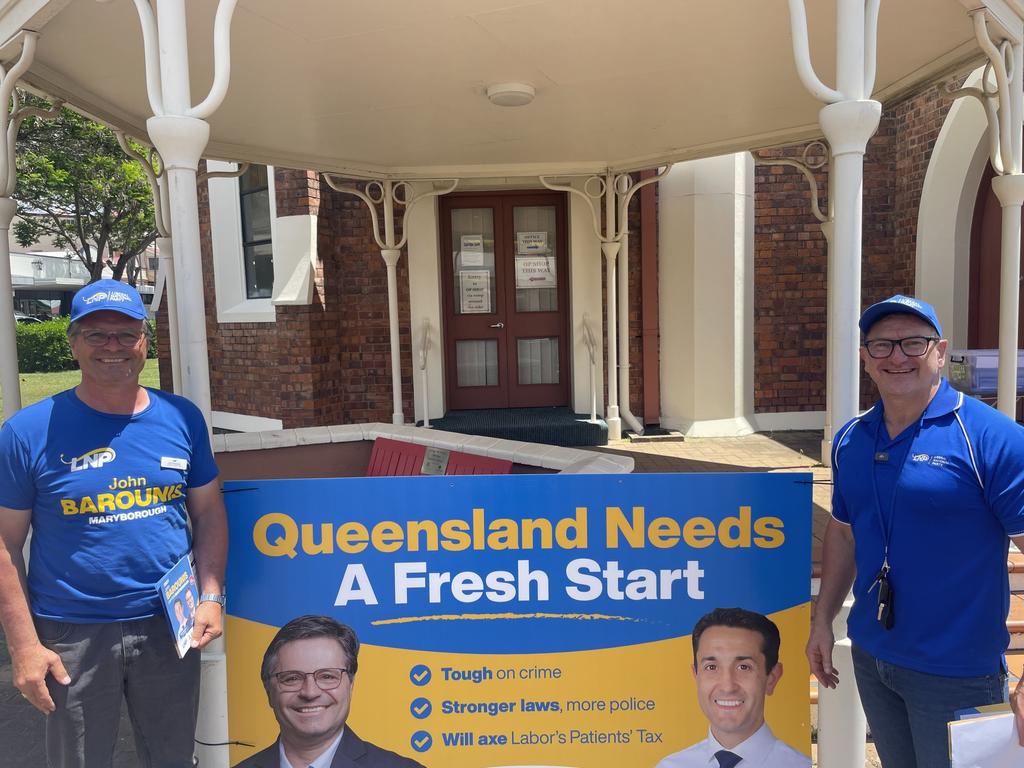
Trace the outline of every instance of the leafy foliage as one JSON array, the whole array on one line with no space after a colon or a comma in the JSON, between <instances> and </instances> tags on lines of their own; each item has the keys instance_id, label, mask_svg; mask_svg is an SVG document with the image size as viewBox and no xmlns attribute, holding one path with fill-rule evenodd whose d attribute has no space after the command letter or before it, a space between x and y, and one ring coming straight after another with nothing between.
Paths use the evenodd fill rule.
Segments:
<instances>
[{"instance_id":1,"label":"leafy foliage","mask_svg":"<svg viewBox=\"0 0 1024 768\"><path fill-rule=\"evenodd\" d=\"M76 252L90 272L92 281L100 279L103 268L108 265L113 271L113 278L134 284L138 271L138 258L156 238L151 192L147 179L139 164L124 154L111 130L65 108L57 118L49 120L30 117L22 124L17 146L17 199L19 219L14 226L15 239L25 248L45 237L51 237L57 247ZM23 93L23 103L48 108L46 101Z\"/></svg>"},{"instance_id":2,"label":"leafy foliage","mask_svg":"<svg viewBox=\"0 0 1024 768\"><path fill-rule=\"evenodd\" d=\"M66 337L69 318L57 318L40 323L18 324L16 328L18 359L19 372L51 372L74 369L76 364L72 357L69 345Z\"/></svg>"},{"instance_id":3,"label":"leafy foliage","mask_svg":"<svg viewBox=\"0 0 1024 768\"><path fill-rule=\"evenodd\" d=\"M68 317L59 317L39 323L16 324L16 334L19 372L24 373L65 371L77 368L77 364L73 359L67 337L67 331L70 323ZM151 332L147 358L155 358L157 354L155 327L153 320L148 320Z\"/></svg>"}]
</instances>

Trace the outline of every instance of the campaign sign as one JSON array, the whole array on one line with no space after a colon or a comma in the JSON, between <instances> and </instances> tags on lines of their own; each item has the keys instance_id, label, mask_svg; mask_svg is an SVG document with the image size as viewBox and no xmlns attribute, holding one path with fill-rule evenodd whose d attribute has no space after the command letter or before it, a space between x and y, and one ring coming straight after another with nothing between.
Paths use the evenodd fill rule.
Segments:
<instances>
[{"instance_id":1,"label":"campaign sign","mask_svg":"<svg viewBox=\"0 0 1024 768\"><path fill-rule=\"evenodd\" d=\"M232 748L233 763L272 743L278 731L259 678L260 660L277 627L302 614L326 614L355 628L362 644L348 725L363 738L434 768L490 768L498 766L553 766L573 768L642 768L706 737L708 725L697 702L690 635L697 619L714 608L739 606L768 615L781 628L784 675L767 704L767 722L778 738L809 754L808 668L803 655L809 616L811 513L809 474L752 474L524 475L519 476L314 479L228 483L225 487L231 538L227 640L231 739L256 745Z\"/></svg>"}]
</instances>

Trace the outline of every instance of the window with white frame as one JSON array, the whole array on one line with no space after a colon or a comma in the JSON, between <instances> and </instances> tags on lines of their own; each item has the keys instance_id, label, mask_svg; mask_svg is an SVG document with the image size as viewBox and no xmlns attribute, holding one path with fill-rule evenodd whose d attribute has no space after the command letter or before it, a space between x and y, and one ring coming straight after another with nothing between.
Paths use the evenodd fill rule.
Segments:
<instances>
[{"instance_id":1,"label":"window with white frame","mask_svg":"<svg viewBox=\"0 0 1024 768\"><path fill-rule=\"evenodd\" d=\"M277 226L273 166L252 166L240 177L216 177L208 179L211 233L213 253L217 317L220 323L247 322L274 322L277 316L272 301L274 281L274 247ZM209 160L207 166L209 171L237 171L237 164Z\"/></svg>"},{"instance_id":2,"label":"window with white frame","mask_svg":"<svg viewBox=\"0 0 1024 768\"><path fill-rule=\"evenodd\" d=\"M268 171L266 166L252 165L239 177L238 181L242 236L242 244L246 294L246 299L263 299L272 297L274 278L272 236L272 219L269 198Z\"/></svg>"}]
</instances>

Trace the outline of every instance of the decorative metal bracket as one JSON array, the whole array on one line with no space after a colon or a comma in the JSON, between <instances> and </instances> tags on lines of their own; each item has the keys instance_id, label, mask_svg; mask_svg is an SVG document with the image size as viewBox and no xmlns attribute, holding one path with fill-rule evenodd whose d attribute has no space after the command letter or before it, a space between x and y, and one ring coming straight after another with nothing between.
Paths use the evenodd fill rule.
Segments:
<instances>
[{"instance_id":1,"label":"decorative metal bracket","mask_svg":"<svg viewBox=\"0 0 1024 768\"><path fill-rule=\"evenodd\" d=\"M51 108L47 110L30 106L20 106L21 99L16 87L18 80L30 66L33 60L39 33L26 31L22 33L22 47L21 54L9 72L0 64L0 103L3 107L0 111L0 134L4 137L6 144L0 156L0 197L10 197L14 194L17 178L17 173L15 156L18 132L23 121L30 116L46 119L53 119L58 115L63 104L62 100L53 100Z\"/></svg>"},{"instance_id":2,"label":"decorative metal bracket","mask_svg":"<svg viewBox=\"0 0 1024 768\"><path fill-rule=\"evenodd\" d=\"M983 105L989 125L990 161L997 175L1001 176L1021 173L1024 165L1024 152L1022 146L1021 126L1024 121L1024 92L1021 85L1023 45L1014 45L1008 40L1001 40L997 45L989 35L987 10L982 8L970 12L976 38L987 59L979 87L967 87L949 91L955 97L974 97Z\"/></svg>"},{"instance_id":3,"label":"decorative metal bracket","mask_svg":"<svg viewBox=\"0 0 1024 768\"><path fill-rule=\"evenodd\" d=\"M220 0L215 17L213 35L214 59L214 75L213 82L206 98L197 105L188 107L182 116L205 120L220 106L226 94L230 78L230 29L231 19L238 0ZM165 109L160 57L160 37L157 18L148 0L134 0L141 24L144 46L147 89L150 105L155 116L165 116L171 113ZM174 30L174 34L184 34L183 17L181 27ZM95 0L104 4L112 0Z\"/></svg>"},{"instance_id":4,"label":"decorative metal bracket","mask_svg":"<svg viewBox=\"0 0 1024 768\"><path fill-rule=\"evenodd\" d=\"M866 98L873 92L876 76L877 27L881 0L866 0L864 12L864 64L862 88L861 93L850 93L831 88L823 83L815 72L811 61L806 13L804 0L788 0L790 15L792 41L796 65L800 79L807 90L817 99L828 104ZM849 3L856 2L865 2L865 0L845 0ZM837 5L842 5L844 0L838 0ZM841 13L843 9L836 9Z\"/></svg>"},{"instance_id":5,"label":"decorative metal bracket","mask_svg":"<svg viewBox=\"0 0 1024 768\"><path fill-rule=\"evenodd\" d=\"M552 177L539 177L540 182L549 190L565 192L576 195L586 202L591 213L594 231L601 244L620 243L628 231L627 211L634 194L645 186L659 181L668 173L673 165L669 164L652 177L634 182L628 173L613 174L609 172L603 176L593 175L587 178L581 190L571 185L557 184L551 181ZM605 233L601 231L601 199L605 202Z\"/></svg>"},{"instance_id":6,"label":"decorative metal bracket","mask_svg":"<svg viewBox=\"0 0 1024 768\"><path fill-rule=\"evenodd\" d=\"M830 152L824 141L815 141L806 145L799 160L788 158L767 158L754 154L754 164L760 166L786 166L798 169L804 175L809 187L813 215L822 224L831 221L833 216L832 207L832 196L829 197L829 214L823 213L820 206L818 182L814 175L814 171L819 171L828 164ZM811 148L820 152L820 156L812 159Z\"/></svg>"},{"instance_id":7,"label":"decorative metal bracket","mask_svg":"<svg viewBox=\"0 0 1024 768\"><path fill-rule=\"evenodd\" d=\"M154 206L154 219L159 238L171 238L171 224L169 207L167 203L167 181L163 164L158 151L151 146L146 156L132 148L123 132L116 129L114 132L120 147L127 156L139 163L150 184Z\"/></svg>"},{"instance_id":8,"label":"decorative metal bracket","mask_svg":"<svg viewBox=\"0 0 1024 768\"><path fill-rule=\"evenodd\" d=\"M364 202L370 212L374 239L381 250L400 250L407 242L406 222L409 213L415 205L426 199L447 194L453 191L458 183L458 179L442 180L451 183L446 188L432 190L418 194L413 193L411 183L406 181L374 180L367 183L364 189L340 183L332 174L322 173L323 178L332 189L342 193L354 195ZM403 207L401 222L402 238L396 241L395 213L395 206ZM378 209L378 205L382 206L384 219L382 232Z\"/></svg>"}]
</instances>

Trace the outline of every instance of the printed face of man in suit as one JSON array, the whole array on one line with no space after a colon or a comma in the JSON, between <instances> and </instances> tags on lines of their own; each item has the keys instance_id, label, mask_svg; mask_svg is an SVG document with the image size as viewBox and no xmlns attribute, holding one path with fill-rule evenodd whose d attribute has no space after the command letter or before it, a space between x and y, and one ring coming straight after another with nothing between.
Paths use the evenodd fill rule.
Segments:
<instances>
[{"instance_id":1,"label":"printed face of man in suit","mask_svg":"<svg viewBox=\"0 0 1024 768\"><path fill-rule=\"evenodd\" d=\"M768 670L763 647L763 639L760 633L747 629L713 625L701 634L694 670L700 707L709 721L712 733L722 746L730 748L743 742L759 729L764 720L765 697L772 694L782 674L782 664L777 662L773 669Z\"/></svg>"},{"instance_id":2,"label":"printed face of man in suit","mask_svg":"<svg viewBox=\"0 0 1024 768\"><path fill-rule=\"evenodd\" d=\"M341 733L349 713L353 686L351 675L342 671L340 684L330 690L322 690L312 673L322 670L348 669L349 661L339 642L332 637L314 637L284 643L278 651L277 662L267 683L268 699L280 727L281 737L285 744L305 749L328 745ZM305 675L298 690L283 690L278 675L285 672L295 672Z\"/></svg>"},{"instance_id":3,"label":"printed face of man in suit","mask_svg":"<svg viewBox=\"0 0 1024 768\"><path fill-rule=\"evenodd\" d=\"M186 623L186 619L184 606L180 599L176 599L173 604L173 608L179 629Z\"/></svg>"}]
</instances>

